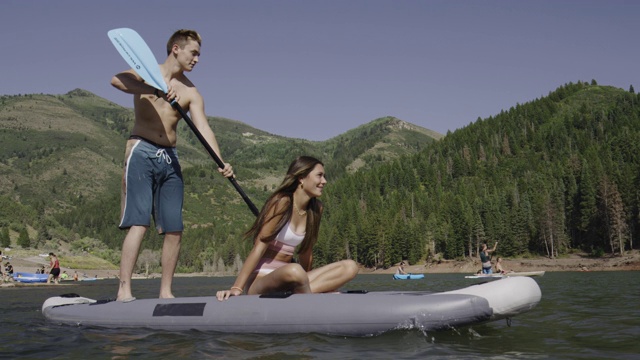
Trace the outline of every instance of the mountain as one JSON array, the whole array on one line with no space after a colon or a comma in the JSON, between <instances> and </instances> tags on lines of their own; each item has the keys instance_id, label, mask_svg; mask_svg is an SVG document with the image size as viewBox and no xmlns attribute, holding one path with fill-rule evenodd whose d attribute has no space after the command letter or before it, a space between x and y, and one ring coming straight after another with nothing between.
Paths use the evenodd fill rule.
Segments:
<instances>
[{"instance_id":1,"label":"mountain","mask_svg":"<svg viewBox=\"0 0 640 360\"><path fill-rule=\"evenodd\" d=\"M593 81L565 84L546 96L511 108L457 130L419 152L338 179L323 198L327 211L317 252L328 262L347 257L371 267L388 267L407 258L411 264L425 260L476 258L481 244L485 242L491 246L498 241L496 256L546 256L553 258L576 251L585 252L595 257L607 254L622 254L627 250L637 248L640 225L640 97L634 91L599 85Z\"/></svg>"},{"instance_id":2,"label":"mountain","mask_svg":"<svg viewBox=\"0 0 640 360\"><path fill-rule=\"evenodd\" d=\"M32 246L41 247L62 241L78 243L77 247L93 246L114 257L124 235L116 226L119 213L119 189L122 173L124 145L133 121L133 111L81 89L77 89L63 95L30 94L0 97L0 172L0 228L8 226L14 239L24 227L29 228ZM343 176L419 151L443 136L434 132L392 117L380 118L329 140L320 142L289 138L268 133L238 121L210 116L209 121L215 132L225 160L233 164L239 184L259 208L270 192L280 181L287 167L295 156L305 154L317 156L326 163L329 180L333 181ZM189 230L207 246L233 238L236 242L253 217L238 194L216 171L216 167L186 124L180 123L178 134L178 148L185 177L186 193L184 217ZM149 233L149 240L144 244L153 249L159 249L161 238ZM246 244L230 246L228 258L245 251ZM186 243L185 257L199 256L200 246L191 251Z\"/></svg>"},{"instance_id":3,"label":"mountain","mask_svg":"<svg viewBox=\"0 0 640 360\"><path fill-rule=\"evenodd\" d=\"M368 267L388 267L404 258L411 263L476 257L481 243L499 243L495 256L546 256L553 258L579 250L596 257L637 248L640 222L640 96L634 92L590 82L568 83L540 98L477 121L443 137L392 117L382 117L324 142L279 137L230 119L210 118L226 159L234 165L240 184L256 205L261 206L293 157L304 153L324 159L330 181L322 197L326 209L313 261L318 265L349 257ZM7 227L14 242L23 238L34 247L53 249L65 242L71 252L86 251L117 264L123 233L115 228L119 212L118 188L121 174L123 145L132 121L132 112L80 89L64 95L0 96L0 172L0 243ZM242 236L254 218L233 188L220 175L185 125L179 129L179 150L184 169L186 192L184 216L186 227L178 271L232 272L238 269L252 244ZM151 230L143 245L149 249L144 257L157 266L157 254L163 240Z\"/></svg>"}]
</instances>

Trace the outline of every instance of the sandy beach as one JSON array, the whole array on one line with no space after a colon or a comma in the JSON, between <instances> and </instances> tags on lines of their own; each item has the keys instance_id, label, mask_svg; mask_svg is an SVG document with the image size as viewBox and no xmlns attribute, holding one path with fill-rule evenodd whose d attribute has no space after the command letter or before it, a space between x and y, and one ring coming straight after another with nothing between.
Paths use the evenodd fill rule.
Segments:
<instances>
[{"instance_id":1,"label":"sandy beach","mask_svg":"<svg viewBox=\"0 0 640 360\"><path fill-rule=\"evenodd\" d=\"M553 259L543 257L533 258L503 259L504 269L518 272L543 270L548 272L563 271L635 271L640 270L640 251L635 250L626 252L623 256L606 256L599 258L592 258L584 254L572 254ZM408 273L463 273L474 274L480 267L479 259L463 261L447 260L418 264L410 264L404 268ZM18 258L14 257L8 260L13 266L15 272L25 272L34 273L41 265L48 266L48 259L37 256L32 256L24 258ZM80 278L85 277L102 279L117 278L119 270L87 269L75 269L64 267L63 263L61 269L71 276L77 271ZM359 274L394 274L397 267L391 267L387 269L371 269L362 267ZM177 273L175 277L214 276L234 276L235 274L183 273ZM148 278L158 278L161 274L151 273ZM136 274L133 278L147 278L142 274ZM4 288L11 284L4 284Z\"/></svg>"},{"instance_id":2,"label":"sandy beach","mask_svg":"<svg viewBox=\"0 0 640 360\"><path fill-rule=\"evenodd\" d=\"M532 258L519 258L515 259L503 258L503 266L506 270L510 270L518 272L533 271L546 271L550 272L561 271L611 271L635 271L640 270L640 251L635 250L626 252L624 256L606 256L599 258L592 258L584 254L573 254L554 259L544 257ZM467 273L472 274L481 268L480 259L474 259L465 261L445 260L423 264L416 264L405 266L405 271L411 273ZM365 274L391 274L395 272L397 268L393 267L388 269L362 269L360 273Z\"/></svg>"}]
</instances>

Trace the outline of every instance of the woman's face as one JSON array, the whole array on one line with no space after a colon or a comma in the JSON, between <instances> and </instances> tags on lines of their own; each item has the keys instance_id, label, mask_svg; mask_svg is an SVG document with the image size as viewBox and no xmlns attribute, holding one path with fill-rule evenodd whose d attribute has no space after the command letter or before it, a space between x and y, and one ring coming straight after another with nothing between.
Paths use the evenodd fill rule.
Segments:
<instances>
[{"instance_id":1,"label":"woman's face","mask_svg":"<svg viewBox=\"0 0 640 360\"><path fill-rule=\"evenodd\" d=\"M322 195L323 188L327 182L325 176L324 168L322 164L317 164L313 169L306 177L302 179L302 187L305 192L311 197L318 197Z\"/></svg>"}]
</instances>

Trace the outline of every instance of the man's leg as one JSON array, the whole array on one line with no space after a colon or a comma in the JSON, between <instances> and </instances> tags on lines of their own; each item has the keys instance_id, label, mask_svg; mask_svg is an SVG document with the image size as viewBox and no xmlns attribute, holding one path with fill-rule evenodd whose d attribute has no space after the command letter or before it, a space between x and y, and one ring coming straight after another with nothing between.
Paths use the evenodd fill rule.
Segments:
<instances>
[{"instance_id":1,"label":"man's leg","mask_svg":"<svg viewBox=\"0 0 640 360\"><path fill-rule=\"evenodd\" d=\"M132 226L128 231L123 243L120 267L120 283L117 296L118 301L126 300L132 298L131 281L133 270L137 260L139 250L145 233L148 227L144 226Z\"/></svg>"},{"instance_id":2,"label":"man's leg","mask_svg":"<svg viewBox=\"0 0 640 360\"><path fill-rule=\"evenodd\" d=\"M172 282L175 270L177 265L181 243L182 232L173 232L171 233L166 233L164 237L162 256L162 277L159 298L174 298L172 291Z\"/></svg>"}]
</instances>

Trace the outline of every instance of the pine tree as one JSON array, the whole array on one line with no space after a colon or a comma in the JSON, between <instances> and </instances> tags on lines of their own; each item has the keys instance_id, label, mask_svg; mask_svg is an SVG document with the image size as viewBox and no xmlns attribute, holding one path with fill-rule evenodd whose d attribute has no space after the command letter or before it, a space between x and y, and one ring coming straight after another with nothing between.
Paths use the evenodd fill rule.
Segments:
<instances>
[{"instance_id":1,"label":"pine tree","mask_svg":"<svg viewBox=\"0 0 640 360\"><path fill-rule=\"evenodd\" d=\"M31 242L28 234L26 228L23 227L19 232L18 245L25 249L30 247L31 246Z\"/></svg>"},{"instance_id":2,"label":"pine tree","mask_svg":"<svg viewBox=\"0 0 640 360\"><path fill-rule=\"evenodd\" d=\"M625 213L622 199L615 183L605 176L600 183L600 198L603 204L609 242L609 247L613 253L618 252L623 255L628 234L628 226L625 220Z\"/></svg>"},{"instance_id":3,"label":"pine tree","mask_svg":"<svg viewBox=\"0 0 640 360\"><path fill-rule=\"evenodd\" d=\"M11 246L11 242L9 234L9 229L6 227L4 227L0 232L0 245L2 248L6 248Z\"/></svg>"}]
</instances>

